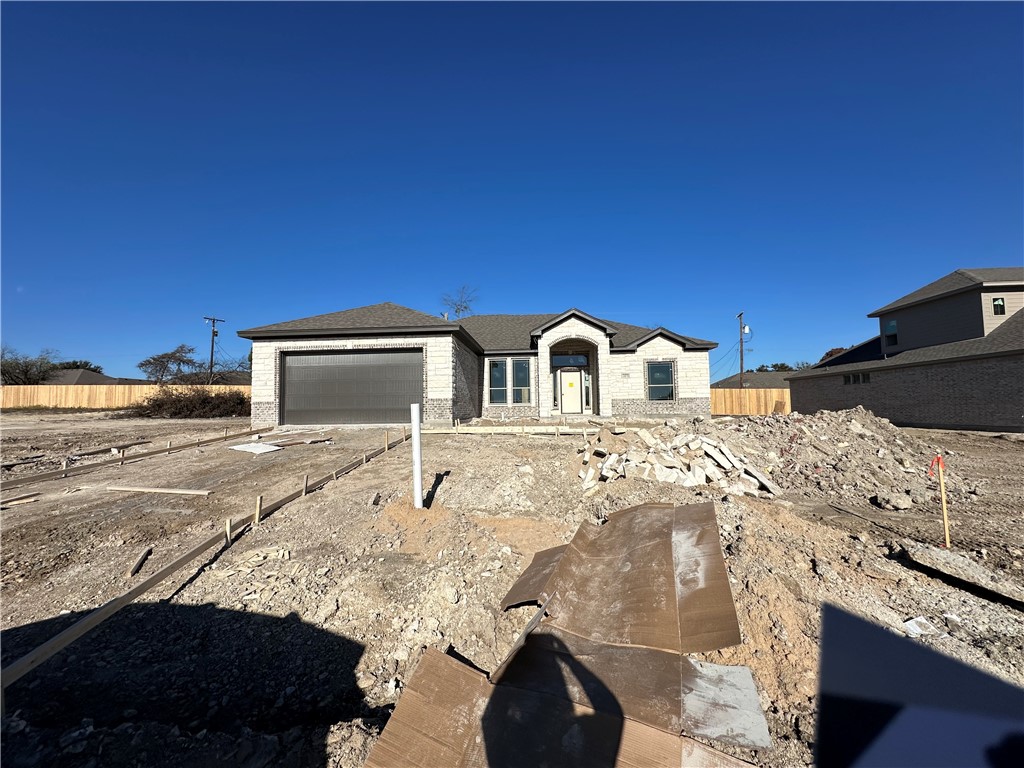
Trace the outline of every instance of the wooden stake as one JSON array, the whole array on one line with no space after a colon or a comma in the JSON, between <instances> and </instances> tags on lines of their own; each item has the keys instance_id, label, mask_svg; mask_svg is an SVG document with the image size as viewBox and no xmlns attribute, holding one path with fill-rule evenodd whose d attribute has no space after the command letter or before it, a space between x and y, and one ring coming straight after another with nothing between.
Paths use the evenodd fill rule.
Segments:
<instances>
[{"instance_id":1,"label":"wooden stake","mask_svg":"<svg viewBox=\"0 0 1024 768\"><path fill-rule=\"evenodd\" d=\"M139 572L147 558L152 554L152 547L148 547L142 552L128 572L127 576L129 577L133 576Z\"/></svg>"},{"instance_id":2,"label":"wooden stake","mask_svg":"<svg viewBox=\"0 0 1024 768\"><path fill-rule=\"evenodd\" d=\"M225 521L225 545L230 547L232 539L232 524L231 519L229 516Z\"/></svg>"},{"instance_id":3,"label":"wooden stake","mask_svg":"<svg viewBox=\"0 0 1024 768\"><path fill-rule=\"evenodd\" d=\"M167 442L167 454L168 456L171 452L172 442L169 439Z\"/></svg>"},{"instance_id":4,"label":"wooden stake","mask_svg":"<svg viewBox=\"0 0 1024 768\"><path fill-rule=\"evenodd\" d=\"M402 431L402 439L403 443L407 440L406 429L406 428L403 424Z\"/></svg>"},{"instance_id":5,"label":"wooden stake","mask_svg":"<svg viewBox=\"0 0 1024 768\"><path fill-rule=\"evenodd\" d=\"M365 451L363 454L363 459L362 463L365 464L367 463L367 454Z\"/></svg>"},{"instance_id":6,"label":"wooden stake","mask_svg":"<svg viewBox=\"0 0 1024 768\"><path fill-rule=\"evenodd\" d=\"M68 461L66 458L62 463L62 470L67 470L68 466ZM62 478L66 477L66 475L62 474L61 476Z\"/></svg>"},{"instance_id":7,"label":"wooden stake","mask_svg":"<svg viewBox=\"0 0 1024 768\"><path fill-rule=\"evenodd\" d=\"M254 516L254 524L259 525L262 517L263 499L263 495L258 495L256 499L256 510Z\"/></svg>"},{"instance_id":8,"label":"wooden stake","mask_svg":"<svg viewBox=\"0 0 1024 768\"><path fill-rule=\"evenodd\" d=\"M119 450L119 466L123 466L124 462L125 450L123 448Z\"/></svg>"},{"instance_id":9,"label":"wooden stake","mask_svg":"<svg viewBox=\"0 0 1024 768\"><path fill-rule=\"evenodd\" d=\"M384 451L385 453L388 449L389 438L389 434L388 430L385 430L384 435Z\"/></svg>"},{"instance_id":10,"label":"wooden stake","mask_svg":"<svg viewBox=\"0 0 1024 768\"><path fill-rule=\"evenodd\" d=\"M948 551L951 547L948 514L943 472L944 468L944 464L940 458L938 466L941 501L945 540L945 545Z\"/></svg>"},{"instance_id":11,"label":"wooden stake","mask_svg":"<svg viewBox=\"0 0 1024 768\"><path fill-rule=\"evenodd\" d=\"M303 474L302 496L307 495L308 491L308 474Z\"/></svg>"}]
</instances>

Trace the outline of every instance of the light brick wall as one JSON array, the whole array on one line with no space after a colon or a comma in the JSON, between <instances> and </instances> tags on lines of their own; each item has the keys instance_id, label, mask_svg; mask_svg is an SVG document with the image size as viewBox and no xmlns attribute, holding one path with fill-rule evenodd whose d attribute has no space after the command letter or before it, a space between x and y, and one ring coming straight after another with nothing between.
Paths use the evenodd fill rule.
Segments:
<instances>
[{"instance_id":1,"label":"light brick wall","mask_svg":"<svg viewBox=\"0 0 1024 768\"><path fill-rule=\"evenodd\" d=\"M791 380L790 387L793 411L813 413L819 410L842 410L860 405L898 425L1008 431L1024 431L1024 355L1009 356L882 370L870 370L870 383L844 385L841 371L825 377Z\"/></svg>"},{"instance_id":2,"label":"light brick wall","mask_svg":"<svg viewBox=\"0 0 1024 768\"><path fill-rule=\"evenodd\" d=\"M612 415L612 400L610 392L604 385L604 371L608 370L610 362L610 342L605 332L575 317L570 317L545 332L538 341L537 371L539 398L539 414L542 418L552 415L553 389L550 361L550 348L562 341L574 339L582 339L595 346L597 351L596 380L596 397L593 403L595 415Z\"/></svg>"},{"instance_id":3,"label":"light brick wall","mask_svg":"<svg viewBox=\"0 0 1024 768\"><path fill-rule=\"evenodd\" d=\"M613 408L616 415L710 414L710 384L708 354L706 350L687 351L673 341L663 337L656 337L639 347L635 353L618 353L611 355L610 375L604 377L606 386L612 388ZM671 401L649 401L647 395L647 365L648 361L674 363L674 389L675 399Z\"/></svg>"},{"instance_id":4,"label":"light brick wall","mask_svg":"<svg viewBox=\"0 0 1024 768\"><path fill-rule=\"evenodd\" d=\"M320 352L358 350L422 349L424 355L423 366L424 380L423 417L425 421L452 423L454 369L453 360L453 338L449 335L368 337L339 339L253 341L252 377L252 422L254 426L276 425L280 424L280 404L281 352L316 351Z\"/></svg>"}]
</instances>

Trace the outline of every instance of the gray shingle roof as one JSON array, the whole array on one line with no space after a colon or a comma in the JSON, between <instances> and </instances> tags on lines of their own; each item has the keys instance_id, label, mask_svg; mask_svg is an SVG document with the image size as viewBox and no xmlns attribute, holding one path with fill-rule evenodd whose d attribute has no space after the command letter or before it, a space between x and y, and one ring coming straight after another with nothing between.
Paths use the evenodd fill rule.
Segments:
<instances>
[{"instance_id":1,"label":"gray shingle roof","mask_svg":"<svg viewBox=\"0 0 1024 768\"><path fill-rule=\"evenodd\" d=\"M333 332L348 333L355 331L364 331L404 329L437 329L458 330L459 323L447 321L440 317L428 314L389 302L377 304L237 331L242 338L253 338L283 336L322 335Z\"/></svg>"},{"instance_id":2,"label":"gray shingle roof","mask_svg":"<svg viewBox=\"0 0 1024 768\"><path fill-rule=\"evenodd\" d=\"M762 372L753 371L743 373L743 389L789 389L789 384L787 379L793 372L774 371ZM740 389L740 375L738 373L711 384L711 388L726 389Z\"/></svg>"},{"instance_id":3,"label":"gray shingle roof","mask_svg":"<svg viewBox=\"0 0 1024 768\"><path fill-rule=\"evenodd\" d=\"M1024 267L999 267L997 268L983 268L961 269L947 275L870 313L867 317L875 317L898 309L938 298L947 295L983 286L988 283L1016 282L1024 284Z\"/></svg>"},{"instance_id":4,"label":"gray shingle roof","mask_svg":"<svg viewBox=\"0 0 1024 768\"><path fill-rule=\"evenodd\" d=\"M526 351L532 349L531 331L565 314L476 315L451 321L388 302L237 331L240 337L251 339L272 338L296 338L307 336L351 335L381 333L438 331L466 334L486 351ZM617 330L611 337L611 349L623 349L655 333L656 329L611 322L594 317L600 322ZM670 337L680 341L690 348L709 349L716 347L717 343L691 337L682 336L666 331Z\"/></svg>"},{"instance_id":5,"label":"gray shingle roof","mask_svg":"<svg viewBox=\"0 0 1024 768\"><path fill-rule=\"evenodd\" d=\"M922 364L948 362L964 358L1024 353L1024 310L1019 310L986 336L905 351L884 359L810 369L787 375L791 381L840 373L877 370Z\"/></svg>"},{"instance_id":6,"label":"gray shingle roof","mask_svg":"<svg viewBox=\"0 0 1024 768\"><path fill-rule=\"evenodd\" d=\"M550 314L510 315L476 315L460 319L460 323L480 344L486 351L525 351L531 349L531 332L566 313ZM656 329L620 323L594 317L598 321L617 330L610 338L611 349L623 349L652 334ZM710 349L716 347L718 343L691 337L668 333L681 340L689 347L699 349Z\"/></svg>"}]
</instances>

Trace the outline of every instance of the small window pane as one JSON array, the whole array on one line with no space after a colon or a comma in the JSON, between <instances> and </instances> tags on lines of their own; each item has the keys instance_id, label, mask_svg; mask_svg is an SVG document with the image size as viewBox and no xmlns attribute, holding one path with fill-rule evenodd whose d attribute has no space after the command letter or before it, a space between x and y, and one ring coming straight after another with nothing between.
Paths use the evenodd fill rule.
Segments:
<instances>
[{"instance_id":1,"label":"small window pane","mask_svg":"<svg viewBox=\"0 0 1024 768\"><path fill-rule=\"evenodd\" d=\"M862 383L866 383L865 384L870 382L870 374L868 373L863 373L861 379Z\"/></svg>"},{"instance_id":2,"label":"small window pane","mask_svg":"<svg viewBox=\"0 0 1024 768\"><path fill-rule=\"evenodd\" d=\"M492 388L496 387L501 388L505 387L506 383L506 363L503 361L490 361L490 384Z\"/></svg>"},{"instance_id":3,"label":"small window pane","mask_svg":"<svg viewBox=\"0 0 1024 768\"><path fill-rule=\"evenodd\" d=\"M493 404L507 404L506 375L506 363L503 359L498 361L490 361L489 367L490 393L489 401Z\"/></svg>"},{"instance_id":4,"label":"small window pane","mask_svg":"<svg viewBox=\"0 0 1024 768\"><path fill-rule=\"evenodd\" d=\"M673 386L666 386L658 385L649 387L649 400L673 400Z\"/></svg>"},{"instance_id":5,"label":"small window pane","mask_svg":"<svg viewBox=\"0 0 1024 768\"><path fill-rule=\"evenodd\" d=\"M513 360L513 387L524 387L528 388L530 384L530 365L529 360Z\"/></svg>"},{"instance_id":6,"label":"small window pane","mask_svg":"<svg viewBox=\"0 0 1024 768\"><path fill-rule=\"evenodd\" d=\"M993 314L999 316L1005 315L1005 302L1004 298L993 298Z\"/></svg>"},{"instance_id":7,"label":"small window pane","mask_svg":"<svg viewBox=\"0 0 1024 768\"><path fill-rule=\"evenodd\" d=\"M851 375L845 374L847 375L843 375L843 385L847 385L851 384L852 380L852 379Z\"/></svg>"},{"instance_id":8,"label":"small window pane","mask_svg":"<svg viewBox=\"0 0 1024 768\"><path fill-rule=\"evenodd\" d=\"M580 367L588 366L588 356L585 354L553 354L551 358L551 363L553 367L561 367L565 366Z\"/></svg>"}]
</instances>

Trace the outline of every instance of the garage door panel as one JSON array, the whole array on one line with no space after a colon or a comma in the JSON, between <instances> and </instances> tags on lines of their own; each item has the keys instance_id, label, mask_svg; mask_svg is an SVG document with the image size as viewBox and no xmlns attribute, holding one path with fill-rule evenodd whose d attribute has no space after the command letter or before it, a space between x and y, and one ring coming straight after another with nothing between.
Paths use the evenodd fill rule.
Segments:
<instances>
[{"instance_id":1,"label":"garage door panel","mask_svg":"<svg viewBox=\"0 0 1024 768\"><path fill-rule=\"evenodd\" d=\"M403 422L408 420L410 403L422 403L423 389L423 353L419 349L402 351L315 353L286 353L283 358L282 418L285 424L375 423Z\"/></svg>"}]
</instances>

